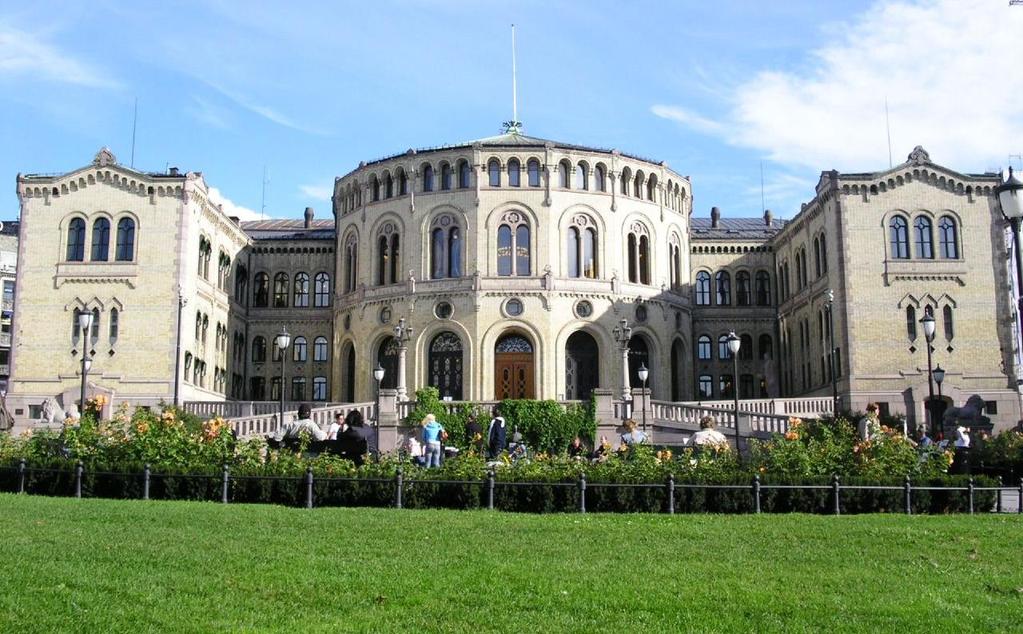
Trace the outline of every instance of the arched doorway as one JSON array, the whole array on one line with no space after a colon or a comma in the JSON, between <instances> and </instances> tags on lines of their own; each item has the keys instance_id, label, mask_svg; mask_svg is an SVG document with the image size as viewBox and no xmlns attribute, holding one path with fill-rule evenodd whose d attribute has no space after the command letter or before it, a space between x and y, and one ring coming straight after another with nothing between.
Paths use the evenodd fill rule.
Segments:
<instances>
[{"instance_id":1,"label":"arched doorway","mask_svg":"<svg viewBox=\"0 0 1023 634\"><path fill-rule=\"evenodd\" d=\"M588 333L584 331L578 331L570 335L566 343L565 398L569 400L588 400L593 389L599 387L599 348L594 338Z\"/></svg>"},{"instance_id":2,"label":"arched doorway","mask_svg":"<svg viewBox=\"0 0 1023 634\"><path fill-rule=\"evenodd\" d=\"M639 378L638 371L642 364L649 369L651 368L648 345L646 339L640 335L634 335L629 342L629 385L633 388L639 388L643 387L643 383ZM651 389L651 383L648 376L647 387Z\"/></svg>"},{"instance_id":3,"label":"arched doorway","mask_svg":"<svg viewBox=\"0 0 1023 634\"><path fill-rule=\"evenodd\" d=\"M376 362L384 369L384 377L379 386L382 389L395 389L397 385L398 361L398 348L396 339L393 337L386 337L378 346Z\"/></svg>"},{"instance_id":4,"label":"arched doorway","mask_svg":"<svg viewBox=\"0 0 1023 634\"><path fill-rule=\"evenodd\" d=\"M673 344L671 350L671 401L676 402L683 400L682 396L684 392L684 370L683 363L686 358L683 344L681 339L676 339Z\"/></svg>"},{"instance_id":5,"label":"arched doorway","mask_svg":"<svg viewBox=\"0 0 1023 634\"><path fill-rule=\"evenodd\" d=\"M429 350L429 361L428 384L438 389L441 397L449 397L455 400L463 400L463 354L462 343L458 336L451 332L442 332L432 339Z\"/></svg>"},{"instance_id":6,"label":"arched doorway","mask_svg":"<svg viewBox=\"0 0 1023 634\"><path fill-rule=\"evenodd\" d=\"M534 388L534 355L532 343L524 336L517 334L509 334L500 338L495 347L495 396L496 400L513 399L531 399L535 397Z\"/></svg>"},{"instance_id":7,"label":"arched doorway","mask_svg":"<svg viewBox=\"0 0 1023 634\"><path fill-rule=\"evenodd\" d=\"M356 363L354 346L350 343L345 345L342 355L342 364L343 372L341 378L342 392L341 401L350 403L355 401L355 373Z\"/></svg>"}]
</instances>

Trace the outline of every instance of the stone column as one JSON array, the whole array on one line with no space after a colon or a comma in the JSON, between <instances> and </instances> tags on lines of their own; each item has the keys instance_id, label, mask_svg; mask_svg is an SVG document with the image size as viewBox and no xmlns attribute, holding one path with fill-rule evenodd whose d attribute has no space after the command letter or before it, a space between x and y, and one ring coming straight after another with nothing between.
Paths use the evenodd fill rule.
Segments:
<instances>
[{"instance_id":1,"label":"stone column","mask_svg":"<svg viewBox=\"0 0 1023 634\"><path fill-rule=\"evenodd\" d=\"M398 337L398 359L397 378L396 393L399 401L403 401L407 400L406 374L406 366L407 342Z\"/></svg>"}]
</instances>

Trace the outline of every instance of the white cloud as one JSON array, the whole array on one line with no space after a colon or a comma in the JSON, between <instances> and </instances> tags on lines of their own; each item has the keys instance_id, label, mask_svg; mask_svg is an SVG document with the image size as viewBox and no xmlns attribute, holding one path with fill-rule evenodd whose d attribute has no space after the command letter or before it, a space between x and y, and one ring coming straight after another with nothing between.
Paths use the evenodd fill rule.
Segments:
<instances>
[{"instance_id":1,"label":"white cloud","mask_svg":"<svg viewBox=\"0 0 1023 634\"><path fill-rule=\"evenodd\" d=\"M329 185L299 185L299 189L303 196L317 200L327 201L331 200L333 193L333 187Z\"/></svg>"},{"instance_id":2,"label":"white cloud","mask_svg":"<svg viewBox=\"0 0 1023 634\"><path fill-rule=\"evenodd\" d=\"M83 61L74 58L33 34L0 24L0 75L25 75L37 80L46 80L92 87L112 88L119 86L119 82L108 76L106 72Z\"/></svg>"},{"instance_id":3,"label":"white cloud","mask_svg":"<svg viewBox=\"0 0 1023 634\"><path fill-rule=\"evenodd\" d=\"M200 97L192 95L192 103L185 107L186 111L199 121L213 127L224 129L229 128L228 115L223 108L219 107Z\"/></svg>"},{"instance_id":4,"label":"white cloud","mask_svg":"<svg viewBox=\"0 0 1023 634\"><path fill-rule=\"evenodd\" d=\"M655 105L651 107L651 112L656 116L679 123L696 131L707 134L716 134L723 131L724 127L720 122L709 119L684 108L677 106Z\"/></svg>"},{"instance_id":5,"label":"white cloud","mask_svg":"<svg viewBox=\"0 0 1023 634\"><path fill-rule=\"evenodd\" d=\"M828 34L839 39L811 53L804 72L781 69L764 70L735 88L729 99L728 114L717 131L699 115L680 108L683 117L671 117L697 130L717 134L733 145L755 149L781 164L815 169L873 170L887 167L888 155L885 115L885 97L889 104L893 161L900 164L914 145L924 145L935 161L963 171L978 171L1006 162L1009 154L1019 152L1023 128L1019 95L1023 95L1023 74L1016 71L1023 56L1023 8L988 0L932 0L921 2L882 0L852 21L844 31L828 30Z\"/></svg>"},{"instance_id":6,"label":"white cloud","mask_svg":"<svg viewBox=\"0 0 1023 634\"><path fill-rule=\"evenodd\" d=\"M205 80L206 84L232 101L237 105L266 119L278 125L314 135L326 135L323 131L303 125L280 113L271 107L253 102L246 96Z\"/></svg>"},{"instance_id":7,"label":"white cloud","mask_svg":"<svg viewBox=\"0 0 1023 634\"><path fill-rule=\"evenodd\" d=\"M241 220L259 220L263 216L258 212L236 204L221 193L217 187L209 187L208 192L210 201L221 206L224 213L228 216L232 216L237 217Z\"/></svg>"}]
</instances>

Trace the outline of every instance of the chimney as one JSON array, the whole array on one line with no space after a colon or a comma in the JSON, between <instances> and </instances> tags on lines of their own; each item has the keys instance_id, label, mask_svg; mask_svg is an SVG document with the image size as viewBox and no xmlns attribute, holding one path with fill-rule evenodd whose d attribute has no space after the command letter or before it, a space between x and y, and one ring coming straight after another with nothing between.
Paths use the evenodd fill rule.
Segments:
<instances>
[{"instance_id":1,"label":"chimney","mask_svg":"<svg viewBox=\"0 0 1023 634\"><path fill-rule=\"evenodd\" d=\"M175 166L176 167L170 167L168 171L170 176L179 176L179 168Z\"/></svg>"},{"instance_id":2,"label":"chimney","mask_svg":"<svg viewBox=\"0 0 1023 634\"><path fill-rule=\"evenodd\" d=\"M304 227L307 229L311 228L312 223L314 216L314 211L312 207L306 207L304 213Z\"/></svg>"},{"instance_id":3,"label":"chimney","mask_svg":"<svg viewBox=\"0 0 1023 634\"><path fill-rule=\"evenodd\" d=\"M773 223L773 214L770 209L765 210L763 218L767 227L771 227Z\"/></svg>"},{"instance_id":4,"label":"chimney","mask_svg":"<svg viewBox=\"0 0 1023 634\"><path fill-rule=\"evenodd\" d=\"M719 228L719 224L721 213L718 207L714 206L711 210L711 228L715 229Z\"/></svg>"}]
</instances>

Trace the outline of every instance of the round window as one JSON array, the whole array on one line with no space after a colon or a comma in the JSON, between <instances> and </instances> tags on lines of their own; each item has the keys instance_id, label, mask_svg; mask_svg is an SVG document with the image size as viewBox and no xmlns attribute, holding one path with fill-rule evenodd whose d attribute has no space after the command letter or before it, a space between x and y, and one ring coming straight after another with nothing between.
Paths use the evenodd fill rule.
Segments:
<instances>
[{"instance_id":1,"label":"round window","mask_svg":"<svg viewBox=\"0 0 1023 634\"><path fill-rule=\"evenodd\" d=\"M645 322L648 316L647 313L647 309L643 304L637 306L635 312L635 317L638 322Z\"/></svg>"},{"instance_id":2,"label":"round window","mask_svg":"<svg viewBox=\"0 0 1023 634\"><path fill-rule=\"evenodd\" d=\"M584 300L578 302L575 307L575 311L578 318L587 318L591 316L593 312L593 308L591 302Z\"/></svg>"},{"instance_id":3,"label":"round window","mask_svg":"<svg viewBox=\"0 0 1023 634\"><path fill-rule=\"evenodd\" d=\"M379 317L380 323L385 324L390 323L392 314L390 307L385 307L380 310Z\"/></svg>"},{"instance_id":4,"label":"round window","mask_svg":"<svg viewBox=\"0 0 1023 634\"><path fill-rule=\"evenodd\" d=\"M446 319L450 318L453 313L453 307L449 302L443 301L436 304L435 309L435 316L441 319Z\"/></svg>"},{"instance_id":5,"label":"round window","mask_svg":"<svg viewBox=\"0 0 1023 634\"><path fill-rule=\"evenodd\" d=\"M521 315L524 311L524 307L522 301L517 298L511 298L505 304L505 313L509 316L515 317Z\"/></svg>"}]
</instances>

